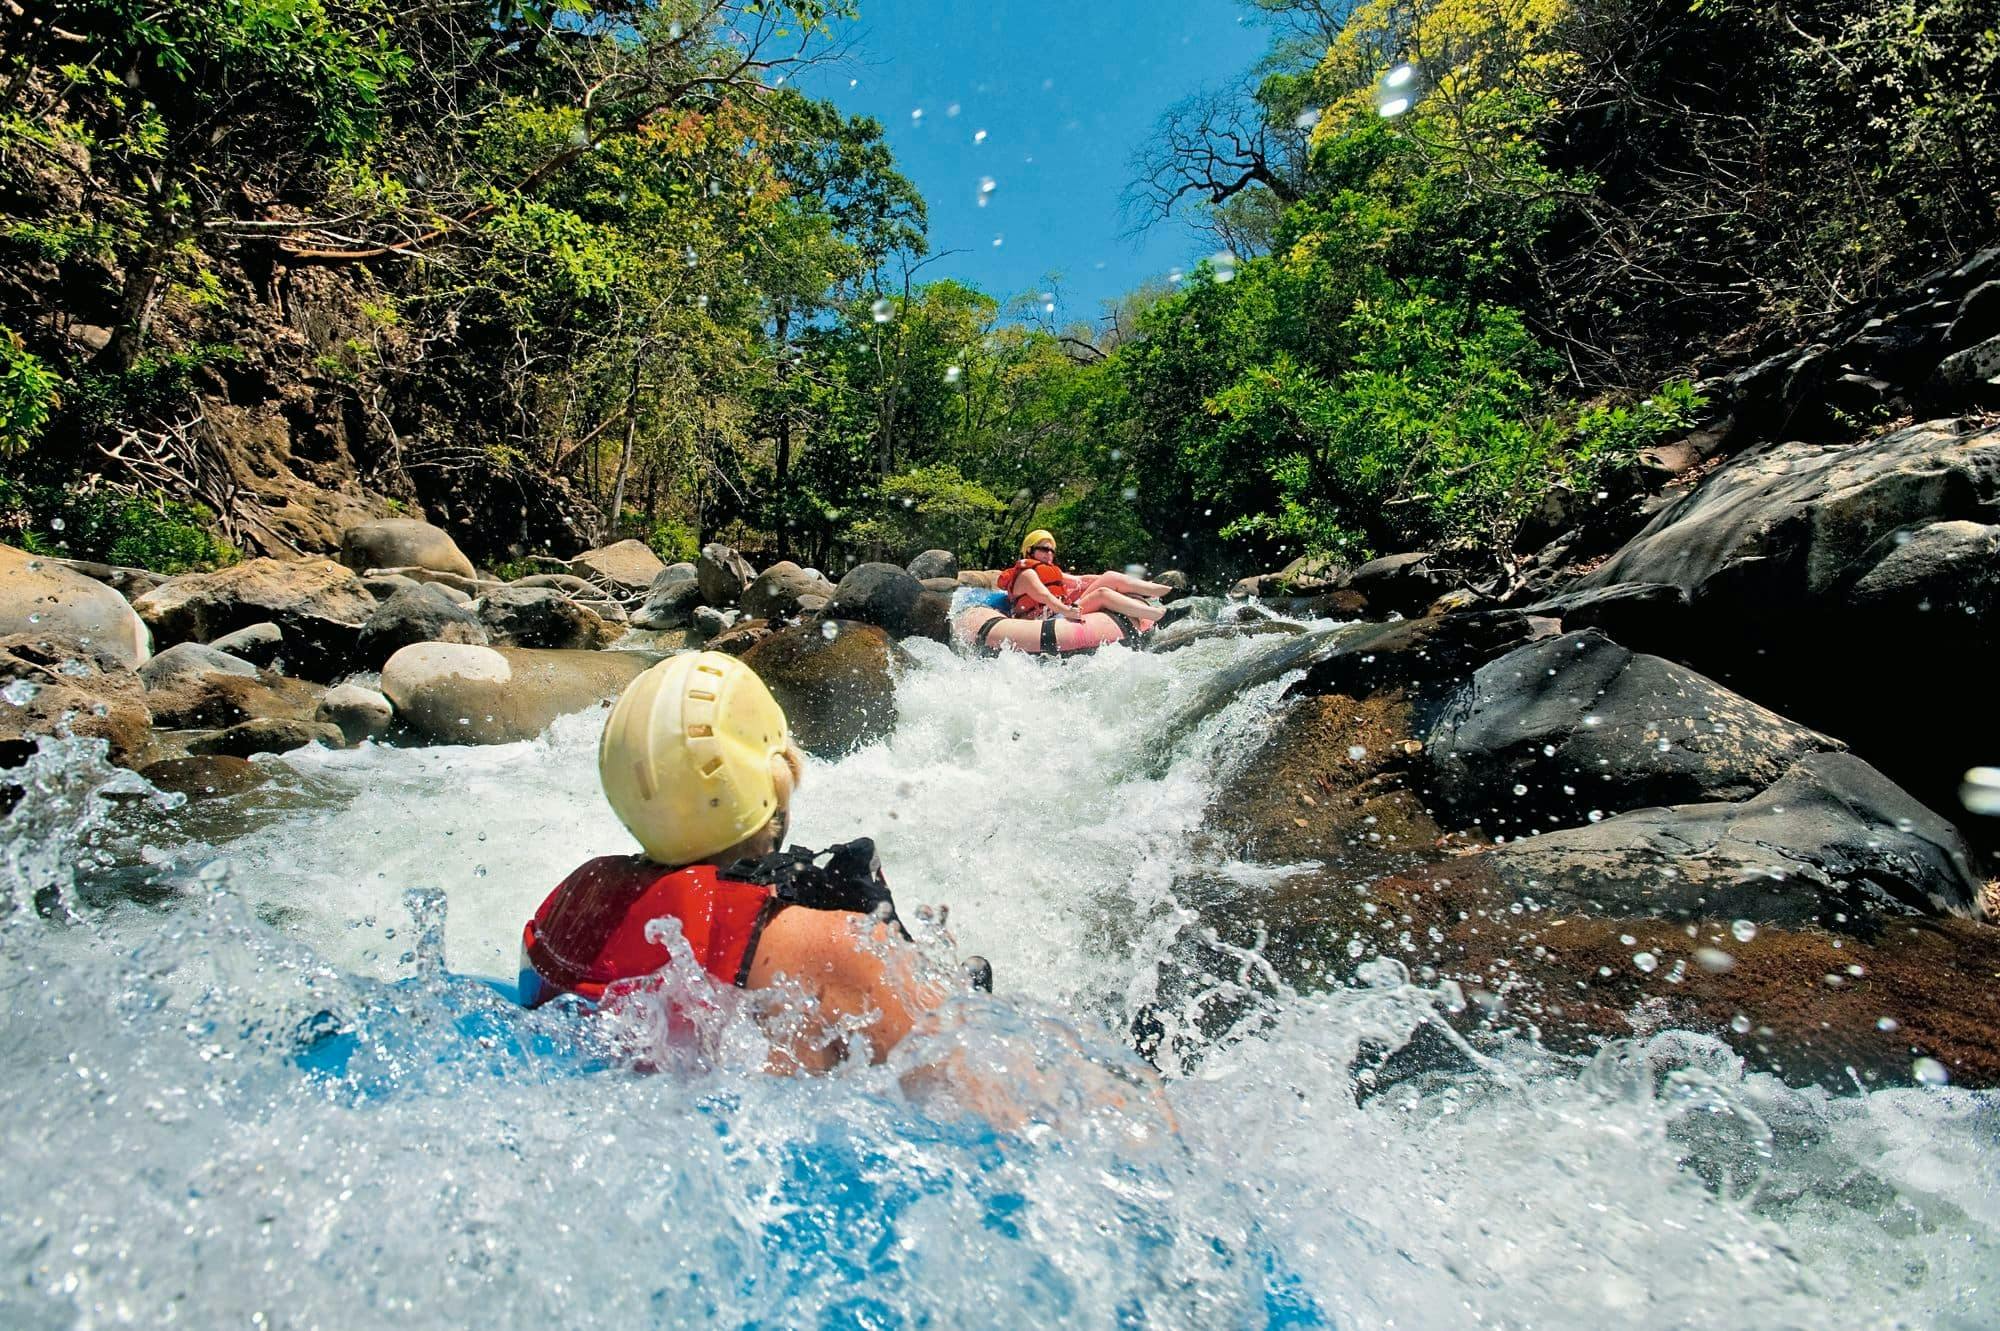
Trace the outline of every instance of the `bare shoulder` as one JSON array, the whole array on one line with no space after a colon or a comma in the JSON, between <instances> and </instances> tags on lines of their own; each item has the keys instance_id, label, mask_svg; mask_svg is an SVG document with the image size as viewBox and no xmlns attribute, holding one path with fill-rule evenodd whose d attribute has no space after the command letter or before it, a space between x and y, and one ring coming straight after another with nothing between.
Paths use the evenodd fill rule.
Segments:
<instances>
[{"instance_id":1,"label":"bare shoulder","mask_svg":"<svg viewBox=\"0 0 2000 1331\"><path fill-rule=\"evenodd\" d=\"M858 928L866 928L863 918L853 912L816 910L792 907L780 911L764 928L747 979L750 988L767 987L781 974L800 980L840 978L865 982L881 971L880 961L859 945Z\"/></svg>"}]
</instances>

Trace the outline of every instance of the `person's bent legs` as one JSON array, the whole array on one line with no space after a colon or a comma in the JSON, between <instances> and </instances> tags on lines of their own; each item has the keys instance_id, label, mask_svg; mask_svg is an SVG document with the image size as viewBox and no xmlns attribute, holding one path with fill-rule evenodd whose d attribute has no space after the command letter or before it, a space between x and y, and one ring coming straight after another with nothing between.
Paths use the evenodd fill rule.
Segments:
<instances>
[{"instance_id":1,"label":"person's bent legs","mask_svg":"<svg viewBox=\"0 0 2000 1331\"><path fill-rule=\"evenodd\" d=\"M1102 610L1120 613L1135 619L1154 620L1160 618L1162 612L1160 607L1114 590L1108 589L1100 585L1087 590L1076 604L1079 611L1085 613Z\"/></svg>"},{"instance_id":2,"label":"person's bent legs","mask_svg":"<svg viewBox=\"0 0 2000 1331\"><path fill-rule=\"evenodd\" d=\"M1146 581L1122 572L1107 571L1089 580L1091 586L1138 597L1157 597L1166 595L1171 589L1167 584Z\"/></svg>"}]
</instances>

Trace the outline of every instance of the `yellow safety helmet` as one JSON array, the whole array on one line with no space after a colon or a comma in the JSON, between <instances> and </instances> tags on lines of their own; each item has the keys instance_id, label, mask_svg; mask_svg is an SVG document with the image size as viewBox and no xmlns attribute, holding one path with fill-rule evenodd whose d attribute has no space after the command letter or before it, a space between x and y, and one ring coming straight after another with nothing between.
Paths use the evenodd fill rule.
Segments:
<instances>
[{"instance_id":1,"label":"yellow safety helmet","mask_svg":"<svg viewBox=\"0 0 2000 1331\"><path fill-rule=\"evenodd\" d=\"M1046 543L1052 545L1056 545L1056 539L1051 531L1044 529L1037 529L1027 534L1022 543L1020 553L1024 558L1038 544Z\"/></svg>"},{"instance_id":2,"label":"yellow safety helmet","mask_svg":"<svg viewBox=\"0 0 2000 1331\"><path fill-rule=\"evenodd\" d=\"M787 719L761 679L739 659L706 651L673 656L646 670L628 686L611 711L599 744L600 777L608 802L653 861L672 866L700 862L740 842L770 821L779 810L774 758L789 763Z\"/></svg>"}]
</instances>

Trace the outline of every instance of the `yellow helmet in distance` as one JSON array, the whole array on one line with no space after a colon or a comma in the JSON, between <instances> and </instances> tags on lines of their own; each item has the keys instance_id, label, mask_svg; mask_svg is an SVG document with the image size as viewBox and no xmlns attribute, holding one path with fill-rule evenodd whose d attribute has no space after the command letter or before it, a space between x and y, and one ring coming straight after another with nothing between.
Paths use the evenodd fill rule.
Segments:
<instances>
[{"instance_id":1,"label":"yellow helmet in distance","mask_svg":"<svg viewBox=\"0 0 2000 1331\"><path fill-rule=\"evenodd\" d=\"M782 759L790 742L786 717L760 678L740 660L720 653L707 651L673 656L646 670L629 685L610 712L599 745L600 778L609 804L653 861L675 866L703 861L751 836L777 813L778 790L772 759Z\"/></svg>"},{"instance_id":2,"label":"yellow helmet in distance","mask_svg":"<svg viewBox=\"0 0 2000 1331\"><path fill-rule=\"evenodd\" d=\"M1051 531L1044 529L1037 529L1028 533L1021 545L1020 554L1024 557L1037 545L1045 543L1052 545L1056 545L1056 539Z\"/></svg>"}]
</instances>

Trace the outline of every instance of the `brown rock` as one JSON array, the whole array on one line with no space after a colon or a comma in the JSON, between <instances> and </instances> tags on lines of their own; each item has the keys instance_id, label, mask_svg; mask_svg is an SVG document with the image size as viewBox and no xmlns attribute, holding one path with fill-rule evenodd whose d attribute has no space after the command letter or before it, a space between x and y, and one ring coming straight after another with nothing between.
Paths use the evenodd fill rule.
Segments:
<instances>
[{"instance_id":1,"label":"brown rock","mask_svg":"<svg viewBox=\"0 0 2000 1331\"><path fill-rule=\"evenodd\" d=\"M247 758L255 754L284 752L315 744L331 748L345 748L346 741L339 727L328 723L276 718L264 718L244 722L194 739L188 745L191 754Z\"/></svg>"},{"instance_id":2,"label":"brown rock","mask_svg":"<svg viewBox=\"0 0 2000 1331\"><path fill-rule=\"evenodd\" d=\"M893 672L899 658L887 633L879 627L847 621L826 620L794 626L768 636L742 654L742 658L764 681L785 712L799 746L818 757L835 757L891 734L898 718Z\"/></svg>"},{"instance_id":3,"label":"brown rock","mask_svg":"<svg viewBox=\"0 0 2000 1331\"><path fill-rule=\"evenodd\" d=\"M244 758L219 754L204 754L152 762L140 770L140 774L160 790L184 795L192 799L229 796L264 784L269 778L268 772Z\"/></svg>"},{"instance_id":4,"label":"brown rock","mask_svg":"<svg viewBox=\"0 0 2000 1331\"><path fill-rule=\"evenodd\" d=\"M421 738L438 743L502 743L534 738L559 716L591 708L616 697L632 679L660 658L650 653L619 651L544 650L430 642L404 647L388 660L381 674L381 691L395 707L397 720Z\"/></svg>"},{"instance_id":5,"label":"brown rock","mask_svg":"<svg viewBox=\"0 0 2000 1331\"><path fill-rule=\"evenodd\" d=\"M254 623L267 621L279 624L292 651L303 651L332 637L352 641L376 607L376 600L361 585L353 571L325 558L293 562L261 557L212 573L187 574L170 580L133 601L133 607L164 645L188 640L206 642Z\"/></svg>"},{"instance_id":6,"label":"brown rock","mask_svg":"<svg viewBox=\"0 0 2000 1331\"><path fill-rule=\"evenodd\" d=\"M150 737L151 717L139 677L118 658L100 650L35 632L0 637L0 762L10 765L26 759L32 737L56 735L66 726L75 737L106 740L111 761L127 765L144 752Z\"/></svg>"}]
</instances>

